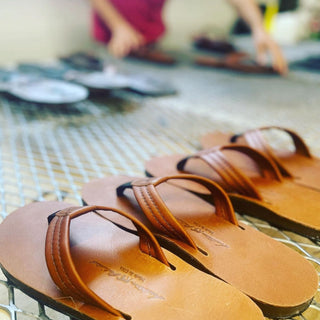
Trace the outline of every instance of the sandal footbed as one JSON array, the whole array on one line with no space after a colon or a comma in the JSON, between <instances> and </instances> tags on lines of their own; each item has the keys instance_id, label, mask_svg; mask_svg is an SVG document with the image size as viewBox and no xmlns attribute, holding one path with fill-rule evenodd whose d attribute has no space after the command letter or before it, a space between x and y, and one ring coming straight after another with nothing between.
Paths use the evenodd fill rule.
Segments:
<instances>
[{"instance_id":1,"label":"sandal footbed","mask_svg":"<svg viewBox=\"0 0 320 320\"><path fill-rule=\"evenodd\" d=\"M196 250L174 239L163 244L170 250L203 271L213 275L229 283L254 299L262 309L265 315L272 317L287 316L301 312L308 306L316 292L318 284L318 277L312 265L306 260L293 250L258 231L242 223L239 227L214 215L215 207L195 195L171 184L166 183L157 187L158 191L170 210L191 236L200 250ZM82 192L82 198L86 204L95 203L101 205L108 203L112 206L124 210L137 218L152 230L152 226L140 209L131 190L126 191L124 197L117 197L115 190L119 185L134 180L132 177L118 176L94 180L85 185ZM128 230L132 230L132 227L116 217L111 219Z\"/></svg>"},{"instance_id":2,"label":"sandal footbed","mask_svg":"<svg viewBox=\"0 0 320 320\"><path fill-rule=\"evenodd\" d=\"M129 315L134 319L193 319L197 318L216 319L263 319L262 313L250 299L231 286L196 270L168 251L164 250L169 261L174 266L174 270L155 259L139 251L137 236L122 230L109 221L102 219L92 212L71 221L71 254L78 272L84 282L96 293L115 308ZM10 214L0 226L0 256L1 266L8 278L19 288L36 299L72 317L83 320L109 320L120 319L105 311L69 297L65 297L55 285L51 279L47 269L44 254L48 215L58 210L66 208L68 204L53 202L41 202L31 204Z\"/></svg>"}]
</instances>

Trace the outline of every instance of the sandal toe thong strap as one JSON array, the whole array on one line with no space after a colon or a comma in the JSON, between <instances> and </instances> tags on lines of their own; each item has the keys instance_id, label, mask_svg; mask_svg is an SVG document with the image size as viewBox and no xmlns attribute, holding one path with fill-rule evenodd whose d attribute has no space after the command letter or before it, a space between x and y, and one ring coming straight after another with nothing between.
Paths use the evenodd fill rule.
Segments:
<instances>
[{"instance_id":1,"label":"sandal toe thong strap","mask_svg":"<svg viewBox=\"0 0 320 320\"><path fill-rule=\"evenodd\" d=\"M289 129L277 126L268 126L250 130L243 133L234 135L230 138L230 142L235 143L239 137L244 137L247 142L249 146L260 151L264 153L273 161L277 164L282 174L287 177L293 177L293 174L289 172L288 168L285 168L279 159L274 153L272 149L267 142L263 136L261 131L266 131L270 130L275 129L279 130L288 134L292 140L295 148L295 153L308 158L312 158L311 152L306 144L302 138L295 132Z\"/></svg>"},{"instance_id":2,"label":"sandal toe thong strap","mask_svg":"<svg viewBox=\"0 0 320 320\"><path fill-rule=\"evenodd\" d=\"M137 201L146 216L155 229L164 234L181 241L196 249L196 245L185 229L178 221L170 211L164 202L156 189L157 186L169 180L189 180L201 184L209 190L213 198L216 209L215 214L227 220L236 225L238 224L234 211L228 196L218 185L206 178L188 174L179 174L181 175L176 175L158 178L149 178L139 179L129 183L119 186L117 190L118 196L122 196L126 188L132 188Z\"/></svg>"},{"instance_id":3,"label":"sandal toe thong strap","mask_svg":"<svg viewBox=\"0 0 320 320\"><path fill-rule=\"evenodd\" d=\"M48 269L52 278L55 283L65 295L73 297L80 301L90 304L105 310L114 315L123 317L129 320L129 316L114 308L93 292L82 280L77 271L70 252L70 224L71 220L82 215L90 212L94 212L106 219L104 215L97 213L103 211L116 212L125 217L131 220L136 227L140 238L139 246L141 251L153 257L168 266L170 266L160 246L155 238L152 234L141 222L122 211L103 206L88 206L84 207L71 207L57 212L49 216L48 221L49 222L46 239L45 256Z\"/></svg>"},{"instance_id":4,"label":"sandal toe thong strap","mask_svg":"<svg viewBox=\"0 0 320 320\"><path fill-rule=\"evenodd\" d=\"M229 161L223 151L228 150L236 151L245 155L252 159L258 166L261 175L265 178L280 181L281 183L282 178L280 173L276 166L261 153L249 147L240 145L225 145L227 146L216 147L198 152L193 155L184 158L178 162L177 167L178 171L184 171L187 161L191 159L200 159L205 162L208 166L216 172L224 182L228 188L234 192L260 200L263 200L259 192L250 179L238 168Z\"/></svg>"}]
</instances>

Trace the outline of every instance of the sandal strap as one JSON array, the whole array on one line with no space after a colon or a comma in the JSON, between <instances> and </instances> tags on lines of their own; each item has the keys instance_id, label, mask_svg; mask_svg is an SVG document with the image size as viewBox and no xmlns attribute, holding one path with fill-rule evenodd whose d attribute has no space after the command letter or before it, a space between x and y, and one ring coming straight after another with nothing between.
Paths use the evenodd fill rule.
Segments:
<instances>
[{"instance_id":1,"label":"sandal strap","mask_svg":"<svg viewBox=\"0 0 320 320\"><path fill-rule=\"evenodd\" d=\"M118 187L117 192L118 196L122 196L126 188L132 188L137 201L146 216L155 229L159 231L160 233L168 235L170 237L181 241L196 249L196 245L186 230L178 221L170 211L164 202L156 189L157 186L169 180L190 180L200 184L208 189L213 197L216 209L215 214L227 220L236 225L238 225L237 219L230 201L225 192L216 184L208 179L198 176L187 174L181 174L157 178L149 178L139 179L127 184Z\"/></svg>"},{"instance_id":2,"label":"sandal strap","mask_svg":"<svg viewBox=\"0 0 320 320\"><path fill-rule=\"evenodd\" d=\"M140 238L139 246L141 251L155 258L166 265L170 266L159 244L153 235L141 222L122 211L103 206L87 206L83 207L72 207L56 212L48 217L49 224L46 239L45 254L47 266L52 279L55 283L66 296L71 296L81 301L103 309L114 315L123 317L129 320L129 316L114 308L102 299L96 294L83 282L74 265L70 249L70 224L71 220L82 215L90 212L94 212L105 219L108 219L99 212L104 211L110 211L115 212L131 220L136 227Z\"/></svg>"},{"instance_id":3,"label":"sandal strap","mask_svg":"<svg viewBox=\"0 0 320 320\"><path fill-rule=\"evenodd\" d=\"M256 129L249 130L243 133L232 136L230 140L231 142L235 142L239 137L243 136L247 142L249 146L262 152L269 157L272 161L276 163L280 170L283 175L287 177L293 177L293 175L281 162L263 136L262 131L270 130L275 129L285 132L290 136L293 142L295 149L295 153L308 158L312 158L311 152L301 136L300 136L295 132L289 129L277 126L267 126Z\"/></svg>"},{"instance_id":4,"label":"sandal strap","mask_svg":"<svg viewBox=\"0 0 320 320\"><path fill-rule=\"evenodd\" d=\"M227 145L225 146L217 147L201 151L185 158L179 161L177 165L177 170L183 171L188 160L193 158L203 160L211 168L216 172L228 187L231 190L240 194L257 199L262 200L260 193L254 185L250 178L228 160L223 151L226 150L231 150L240 152L248 156L257 163L261 175L266 178L275 180L282 181L281 175L276 166L271 163L263 154L247 146L231 145Z\"/></svg>"}]
</instances>

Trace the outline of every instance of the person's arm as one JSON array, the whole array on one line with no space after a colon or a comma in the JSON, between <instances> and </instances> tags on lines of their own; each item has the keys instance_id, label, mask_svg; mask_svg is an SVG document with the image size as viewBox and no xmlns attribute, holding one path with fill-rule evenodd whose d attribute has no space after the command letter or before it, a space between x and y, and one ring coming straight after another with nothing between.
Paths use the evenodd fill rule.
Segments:
<instances>
[{"instance_id":1,"label":"person's arm","mask_svg":"<svg viewBox=\"0 0 320 320\"><path fill-rule=\"evenodd\" d=\"M115 8L110 1L106 0L90 0L93 7L99 15L105 24L111 31L111 39L108 45L110 52L114 55L118 57L122 57L128 55L131 51L136 49L141 46L144 42L144 38Z\"/></svg>"},{"instance_id":2,"label":"person's arm","mask_svg":"<svg viewBox=\"0 0 320 320\"><path fill-rule=\"evenodd\" d=\"M286 74L288 70L286 59L284 57L280 48L277 44L272 38L265 30L263 26L263 20L262 15L255 1L256 0L228 0L237 10L241 16L248 24L250 26L255 43L257 58L258 63L265 64L266 60L266 56L267 52L270 52L272 59L272 64L275 70L276 70L282 74Z\"/></svg>"}]
</instances>

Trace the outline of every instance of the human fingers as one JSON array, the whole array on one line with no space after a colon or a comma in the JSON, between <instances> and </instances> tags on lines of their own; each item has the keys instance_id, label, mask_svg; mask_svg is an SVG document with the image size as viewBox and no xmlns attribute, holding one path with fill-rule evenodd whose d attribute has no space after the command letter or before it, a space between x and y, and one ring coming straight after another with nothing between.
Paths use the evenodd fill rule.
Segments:
<instances>
[{"instance_id":1,"label":"human fingers","mask_svg":"<svg viewBox=\"0 0 320 320\"><path fill-rule=\"evenodd\" d=\"M262 42L260 42L256 44L256 60L259 65L266 65L267 61L267 50L266 45Z\"/></svg>"},{"instance_id":2,"label":"human fingers","mask_svg":"<svg viewBox=\"0 0 320 320\"><path fill-rule=\"evenodd\" d=\"M117 41L112 41L114 42L110 42L108 48L109 52L114 56L118 58L122 58L126 55L126 51L127 51L125 43L124 43Z\"/></svg>"},{"instance_id":3,"label":"human fingers","mask_svg":"<svg viewBox=\"0 0 320 320\"><path fill-rule=\"evenodd\" d=\"M139 33L135 33L134 36L131 37L130 46L131 50L133 50L137 49L142 46L145 42L145 40L143 36Z\"/></svg>"},{"instance_id":4,"label":"human fingers","mask_svg":"<svg viewBox=\"0 0 320 320\"><path fill-rule=\"evenodd\" d=\"M286 75L288 72L288 67L287 62L279 46L275 43L271 43L270 46L270 52L272 56L272 65L275 70L282 75Z\"/></svg>"}]
</instances>

